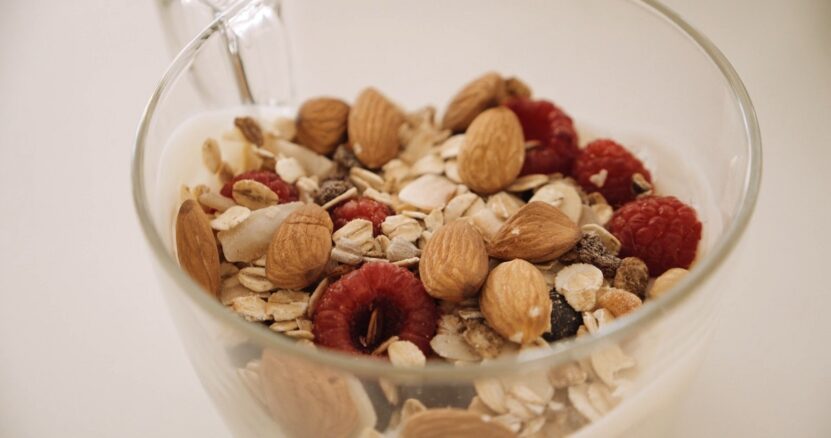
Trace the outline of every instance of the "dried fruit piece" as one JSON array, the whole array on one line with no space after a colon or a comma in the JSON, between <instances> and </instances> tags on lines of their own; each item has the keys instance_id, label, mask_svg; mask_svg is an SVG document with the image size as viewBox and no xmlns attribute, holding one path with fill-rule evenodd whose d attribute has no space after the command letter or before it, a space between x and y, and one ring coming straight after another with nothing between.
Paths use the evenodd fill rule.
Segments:
<instances>
[{"instance_id":1,"label":"dried fruit piece","mask_svg":"<svg viewBox=\"0 0 831 438\"><path fill-rule=\"evenodd\" d=\"M503 81L499 74L494 72L489 72L467 84L453 97L446 110L442 122L442 127L455 132L464 132L475 118L485 110L498 104L500 98L504 93L504 86Z\"/></svg>"},{"instance_id":2,"label":"dried fruit piece","mask_svg":"<svg viewBox=\"0 0 831 438\"><path fill-rule=\"evenodd\" d=\"M314 200L316 203L321 206L336 198L354 186L346 180L334 179L333 180L329 180L322 182Z\"/></svg>"},{"instance_id":3,"label":"dried fruit piece","mask_svg":"<svg viewBox=\"0 0 831 438\"><path fill-rule=\"evenodd\" d=\"M509 438L516 437L515 433L504 425L494 421L488 421L483 415L466 410L445 408L443 409L431 409L412 415L403 425L401 431L401 438L444 438L448 437L461 438Z\"/></svg>"},{"instance_id":4,"label":"dried fruit piece","mask_svg":"<svg viewBox=\"0 0 831 438\"><path fill-rule=\"evenodd\" d=\"M584 149L576 160L574 165L573 176L587 193L598 191L603 194L607 201L614 206L618 206L634 199L638 193L633 190L633 176L638 174L647 182L651 182L651 175L640 160L619 144L611 140L603 139L593 141Z\"/></svg>"},{"instance_id":5,"label":"dried fruit piece","mask_svg":"<svg viewBox=\"0 0 831 438\"><path fill-rule=\"evenodd\" d=\"M581 314L569 305L565 297L555 291L550 291L550 297L552 301L551 324L551 330L543 334L543 338L547 341L552 342L575 336L582 322Z\"/></svg>"},{"instance_id":6,"label":"dried fruit piece","mask_svg":"<svg viewBox=\"0 0 831 438\"><path fill-rule=\"evenodd\" d=\"M518 176L523 162L524 147L521 126L516 116L507 108L494 108L485 111L476 117L468 129L458 157L459 175L464 183L477 193L488 194L498 192L512 183Z\"/></svg>"},{"instance_id":7,"label":"dried fruit piece","mask_svg":"<svg viewBox=\"0 0 831 438\"><path fill-rule=\"evenodd\" d=\"M367 88L358 96L348 117L348 132L351 148L358 160L369 168L379 168L395 157L399 149L398 131L400 126L406 121L402 112L390 101L374 88Z\"/></svg>"},{"instance_id":8,"label":"dried fruit piece","mask_svg":"<svg viewBox=\"0 0 831 438\"><path fill-rule=\"evenodd\" d=\"M636 295L641 299L645 298L645 294L649 279L649 273L648 268L644 262L636 257L627 257L622 260L614 278L614 287L626 290Z\"/></svg>"},{"instance_id":9,"label":"dried fruit piece","mask_svg":"<svg viewBox=\"0 0 831 438\"><path fill-rule=\"evenodd\" d=\"M475 228L466 222L462 221L455 221L441 228L432 237L424 248L419 267L421 278L428 293L433 297L454 302L458 302L475 295L484 282L488 274L488 258L484 241Z\"/></svg>"},{"instance_id":10,"label":"dried fruit piece","mask_svg":"<svg viewBox=\"0 0 831 438\"><path fill-rule=\"evenodd\" d=\"M320 154L327 155L334 151L336 147L346 139L347 123L350 108L348 104L339 99L324 97L309 99L298 109L296 142Z\"/></svg>"},{"instance_id":11,"label":"dried fruit piece","mask_svg":"<svg viewBox=\"0 0 831 438\"><path fill-rule=\"evenodd\" d=\"M610 252L598 235L594 233L583 233L581 238L571 250L560 257L559 262L566 264L583 263L593 265L600 269L605 277L614 278L616 272L621 262L621 260Z\"/></svg>"},{"instance_id":12,"label":"dried fruit piece","mask_svg":"<svg viewBox=\"0 0 831 438\"><path fill-rule=\"evenodd\" d=\"M648 265L651 276L657 276L674 267L689 268L696 255L702 227L694 209L673 197L647 196L628 203L616 211L609 225L609 229L622 243L621 255L626 256L634 256L643 260Z\"/></svg>"},{"instance_id":13,"label":"dried fruit piece","mask_svg":"<svg viewBox=\"0 0 831 438\"><path fill-rule=\"evenodd\" d=\"M353 220L358 219L364 219L372 222L373 228L373 235L378 236L381 232L381 225L387 217L393 214L392 210L387 206L375 200L365 197L358 197L347 200L333 207L330 214L336 231Z\"/></svg>"},{"instance_id":14,"label":"dried fruit piece","mask_svg":"<svg viewBox=\"0 0 831 438\"><path fill-rule=\"evenodd\" d=\"M264 142L262 131L257 121L250 117L236 117L234 121L235 126L239 129L245 138L250 142L257 146L262 146Z\"/></svg>"},{"instance_id":15,"label":"dried fruit piece","mask_svg":"<svg viewBox=\"0 0 831 438\"><path fill-rule=\"evenodd\" d=\"M525 98L517 98L508 101L504 104L517 115L521 124L525 141L537 141L540 145L525 151L525 159L520 175L561 173L569 175L574 160L579 154L577 143L577 135L570 117L551 102L543 100L533 100Z\"/></svg>"},{"instance_id":16,"label":"dried fruit piece","mask_svg":"<svg viewBox=\"0 0 831 438\"><path fill-rule=\"evenodd\" d=\"M653 285L648 292L649 297L653 299L658 298L668 291L670 289L679 281L685 277L688 273L687 269L677 268L672 268L663 273L655 280Z\"/></svg>"},{"instance_id":17,"label":"dried fruit piece","mask_svg":"<svg viewBox=\"0 0 831 438\"><path fill-rule=\"evenodd\" d=\"M616 255L620 252L621 245L620 241L605 228L601 225L592 223L593 224L585 224L580 227L584 234L595 234L606 249L609 254Z\"/></svg>"},{"instance_id":18,"label":"dried fruit piece","mask_svg":"<svg viewBox=\"0 0 831 438\"><path fill-rule=\"evenodd\" d=\"M426 292L420 281L409 270L386 263L368 263L329 286L320 299L314 317L314 333L318 344L342 351L361 354L370 354L379 343L392 336L397 336L402 340L409 341L418 346L426 356L430 351L429 343L435 332L438 315L438 310L433 300ZM373 342L368 342L367 336L373 312L375 322Z\"/></svg>"},{"instance_id":19,"label":"dried fruit piece","mask_svg":"<svg viewBox=\"0 0 831 438\"><path fill-rule=\"evenodd\" d=\"M619 317L629 313L642 305L641 299L636 295L623 289L611 288L606 288L598 293L597 300L597 305L602 308L606 309L612 313L615 317Z\"/></svg>"},{"instance_id":20,"label":"dried fruit piece","mask_svg":"<svg viewBox=\"0 0 831 438\"><path fill-rule=\"evenodd\" d=\"M566 215L556 208L546 203L540 202L533 202L524 206L506 222L502 226L492 240L488 248L489 255L502 260L507 260L519 258L534 262L541 262L553 260L570 250L579 240L581 236L579 228Z\"/></svg>"},{"instance_id":21,"label":"dried fruit piece","mask_svg":"<svg viewBox=\"0 0 831 438\"><path fill-rule=\"evenodd\" d=\"M292 289L301 289L317 281L323 272L329 259L332 243L333 224L327 212L315 204L308 204L299 208L288 216L275 232L268 249L266 265L268 279L277 287Z\"/></svg>"},{"instance_id":22,"label":"dried fruit piece","mask_svg":"<svg viewBox=\"0 0 831 438\"><path fill-rule=\"evenodd\" d=\"M180 206L176 220L176 238L177 256L181 267L199 284L210 294L218 296L220 288L220 264L217 246L208 218L196 201L188 199Z\"/></svg>"},{"instance_id":23,"label":"dried fruit piece","mask_svg":"<svg viewBox=\"0 0 831 438\"><path fill-rule=\"evenodd\" d=\"M533 265L520 259L500 264L490 272L483 288L480 300L480 308L490 326L502 336L516 343L526 344L534 340L550 329L551 302L543 276Z\"/></svg>"},{"instance_id":24,"label":"dried fruit piece","mask_svg":"<svg viewBox=\"0 0 831 438\"><path fill-rule=\"evenodd\" d=\"M283 181L276 173L269 171L249 171L234 177L224 185L220 191L222 195L232 199L233 195L233 187L238 181L245 180L253 180L268 186L278 197L280 203L284 203L293 202L298 200L298 193L294 186Z\"/></svg>"}]
</instances>

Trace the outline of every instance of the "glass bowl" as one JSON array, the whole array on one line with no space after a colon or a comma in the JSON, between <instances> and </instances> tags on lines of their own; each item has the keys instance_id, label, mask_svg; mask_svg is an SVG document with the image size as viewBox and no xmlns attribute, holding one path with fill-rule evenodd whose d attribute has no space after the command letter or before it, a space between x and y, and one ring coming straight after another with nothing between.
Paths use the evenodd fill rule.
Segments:
<instances>
[{"instance_id":1,"label":"glass bowl","mask_svg":"<svg viewBox=\"0 0 831 438\"><path fill-rule=\"evenodd\" d=\"M247 0L216 13L208 26L177 55L149 102L138 129L132 172L135 206L155 261L158 279L193 366L231 431L237 436L358 436L373 429L391 434L462 436L482 423L492 431L530 436L558 436L575 432L581 436L666 436L677 405L709 342L722 295L738 285L730 267L758 195L761 164L760 134L750 98L733 68L713 44L669 10L653 1L555 1L524 3L489 1L312 2ZM583 144L595 137L611 137L630 147L648 163L660 191L695 205L705 228L699 255L689 275L659 299L646 302L639 311L602 325L594 334L466 367L430 361L424 369L397 369L386 363L303 346L240 318L204 292L178 267L172 235L180 185L207 182L199 162L201 138L184 145L168 146L180 127L207 113L232 115L249 114L263 118L291 114L299 102L316 95L332 95L351 101L364 86L375 86L409 110L429 104L442 108L461 85L491 69L521 78L533 88L535 96L552 99L574 118ZM476 393L472 414L438 408L467 409ZM414 414L427 406L430 414Z\"/></svg>"}]
</instances>

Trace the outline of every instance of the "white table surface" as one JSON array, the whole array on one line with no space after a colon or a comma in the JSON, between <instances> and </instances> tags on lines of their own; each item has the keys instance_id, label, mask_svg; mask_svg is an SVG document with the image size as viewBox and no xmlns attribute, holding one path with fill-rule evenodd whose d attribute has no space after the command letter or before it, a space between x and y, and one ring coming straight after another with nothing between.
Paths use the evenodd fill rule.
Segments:
<instances>
[{"instance_id":1,"label":"white table surface","mask_svg":"<svg viewBox=\"0 0 831 438\"><path fill-rule=\"evenodd\" d=\"M156 286L131 203L128 170L134 132L143 107L170 57L161 38L154 1L77 0L72 2L4 0L0 17L0 247L0 436L166 437L171 436L226 437L227 431L192 372ZM831 437L831 290L827 282L831 189L829 169L831 150L831 1L669 0L669 4L712 39L732 61L754 99L762 128L765 151L763 191L748 235L749 247L738 268L746 275L747 292L731 297L712 349L688 397L675 435L681 437L728 436L780 437L784 436Z\"/></svg>"}]
</instances>

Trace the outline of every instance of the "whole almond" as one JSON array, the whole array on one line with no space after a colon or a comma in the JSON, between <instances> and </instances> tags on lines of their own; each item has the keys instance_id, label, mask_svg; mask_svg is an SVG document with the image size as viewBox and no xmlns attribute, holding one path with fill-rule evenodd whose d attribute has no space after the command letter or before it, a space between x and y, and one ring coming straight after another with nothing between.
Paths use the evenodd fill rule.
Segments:
<instances>
[{"instance_id":1,"label":"whole almond","mask_svg":"<svg viewBox=\"0 0 831 438\"><path fill-rule=\"evenodd\" d=\"M489 72L464 86L452 99L445 112L442 122L442 128L457 132L464 132L477 116L487 109L497 105L504 92L504 82L498 73Z\"/></svg>"},{"instance_id":2,"label":"whole almond","mask_svg":"<svg viewBox=\"0 0 831 438\"><path fill-rule=\"evenodd\" d=\"M333 224L327 212L315 204L308 204L299 208L289 215L279 227L273 236L266 255L266 265L267 277L276 287L290 289L301 289L317 281L323 272L329 260L332 244Z\"/></svg>"},{"instance_id":3,"label":"whole almond","mask_svg":"<svg viewBox=\"0 0 831 438\"><path fill-rule=\"evenodd\" d=\"M519 258L499 265L490 272L483 288L480 300L480 308L490 326L502 336L516 343L526 344L536 339L544 333L550 330L552 305L545 280L541 272L532 264Z\"/></svg>"},{"instance_id":4,"label":"whole almond","mask_svg":"<svg viewBox=\"0 0 831 438\"><path fill-rule=\"evenodd\" d=\"M581 232L577 225L558 209L545 202L535 201L525 205L503 224L492 240L488 248L488 252L491 257L503 260L518 258L536 263L554 260L571 249L581 239Z\"/></svg>"},{"instance_id":5,"label":"whole almond","mask_svg":"<svg viewBox=\"0 0 831 438\"><path fill-rule=\"evenodd\" d=\"M350 108L348 104L339 99L323 97L308 100L299 108L296 127L296 142L320 154L327 155L334 151L346 138L347 122Z\"/></svg>"},{"instance_id":6,"label":"whole almond","mask_svg":"<svg viewBox=\"0 0 831 438\"><path fill-rule=\"evenodd\" d=\"M442 408L438 409L429 409L412 415L407 418L402 427L401 438L444 438L448 437L459 438L509 438L517 436L506 426L496 421L489 421L480 414L475 412L465 410L449 408Z\"/></svg>"},{"instance_id":7,"label":"whole almond","mask_svg":"<svg viewBox=\"0 0 831 438\"><path fill-rule=\"evenodd\" d=\"M379 168L395 157L400 149L398 132L400 127L405 121L405 117L398 107L374 88L367 88L358 97L348 117L348 132L350 144L355 155L361 163L370 168Z\"/></svg>"},{"instance_id":8,"label":"whole almond","mask_svg":"<svg viewBox=\"0 0 831 438\"><path fill-rule=\"evenodd\" d=\"M455 302L459 302L476 294L487 277L488 271L488 258L484 241L478 231L471 225L464 221L455 221L440 228L432 237L424 248L421 256L419 270L422 281L428 293L435 298Z\"/></svg>"},{"instance_id":9,"label":"whole almond","mask_svg":"<svg viewBox=\"0 0 831 438\"><path fill-rule=\"evenodd\" d=\"M182 203L179 209L176 220L176 235L177 257L182 268L198 283L208 292L213 295L218 296L220 285L220 264L217 244L207 216L196 201L189 199Z\"/></svg>"},{"instance_id":10,"label":"whole almond","mask_svg":"<svg viewBox=\"0 0 831 438\"><path fill-rule=\"evenodd\" d=\"M274 349L264 349L261 358L259 370L256 374L256 386L271 417L280 424L282 436L299 437L356 437L364 428L374 426L377 420L376 413L364 388L354 376L335 370L330 367L316 364L295 356L284 354Z\"/></svg>"},{"instance_id":11,"label":"whole almond","mask_svg":"<svg viewBox=\"0 0 831 438\"><path fill-rule=\"evenodd\" d=\"M460 150L458 158L458 170L461 181L471 189L481 194L489 194L498 192L511 184L518 176L523 164L525 151L522 127L516 115L508 108L501 107L487 110L479 115L471 124L465 136L465 140Z\"/></svg>"}]
</instances>

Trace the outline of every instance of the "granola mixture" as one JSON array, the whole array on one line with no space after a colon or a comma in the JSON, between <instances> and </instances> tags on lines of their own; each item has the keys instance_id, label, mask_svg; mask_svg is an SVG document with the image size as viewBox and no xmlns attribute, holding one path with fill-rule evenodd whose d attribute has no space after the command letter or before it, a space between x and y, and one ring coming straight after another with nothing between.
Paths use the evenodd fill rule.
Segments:
<instances>
[{"instance_id":1,"label":"granola mixture","mask_svg":"<svg viewBox=\"0 0 831 438\"><path fill-rule=\"evenodd\" d=\"M702 226L692 208L652 186L650 170L625 147L611 140L597 140L581 147L570 116L549 101L532 98L531 89L519 80L489 73L466 85L451 101L440 122L431 106L407 113L374 88L366 88L351 105L337 98L315 98L302 104L295 119L261 120L243 116L229 122L229 131L221 138L206 138L201 150L204 166L217 177L218 191L203 185L181 188L182 203L176 221L176 243L180 264L205 290L242 317L301 343L389 360L396 367L423 367L428 361L446 361L463 367L507 355L533 355L573 336L588 336L665 292L686 273L696 254ZM397 409L386 425L406 436L481 430L501 436L562 436L600 418L620 401L636 363L620 346L611 345L580 361L518 379L476 381L468 408L429 409L416 398L404 398L395 384L382 379L379 386L388 402ZM242 150L243 166L235 169L222 158L220 143ZM240 377L255 392L259 359L240 370ZM372 423L362 436L379 436Z\"/></svg>"}]
</instances>

